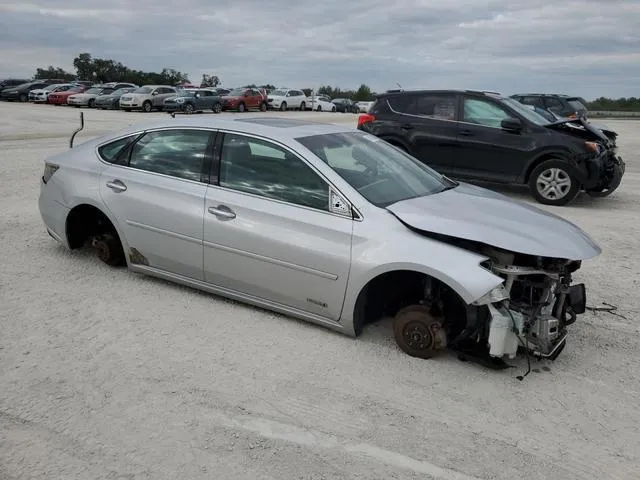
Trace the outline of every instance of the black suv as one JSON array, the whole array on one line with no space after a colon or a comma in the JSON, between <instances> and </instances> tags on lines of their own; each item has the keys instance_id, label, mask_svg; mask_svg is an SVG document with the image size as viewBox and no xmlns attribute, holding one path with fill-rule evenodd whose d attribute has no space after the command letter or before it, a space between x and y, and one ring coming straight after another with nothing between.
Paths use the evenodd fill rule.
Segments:
<instances>
[{"instance_id":1,"label":"black suv","mask_svg":"<svg viewBox=\"0 0 640 480\"><path fill-rule=\"evenodd\" d=\"M453 178L479 180L515 184L528 184L533 197L540 203L551 205L565 205L574 199L582 189L592 196L606 196L613 192L620 184L626 166L617 153L615 143L583 118L551 122L516 100L489 92L462 90L422 90L417 91L389 91L379 96L368 113L359 115L357 128L374 135L400 148L436 170Z\"/></svg>"},{"instance_id":2,"label":"black suv","mask_svg":"<svg viewBox=\"0 0 640 480\"><path fill-rule=\"evenodd\" d=\"M586 101L580 97L556 94L548 94L530 93L526 94L515 94L510 96L524 104L535 106L552 112L560 116L574 119L580 117L587 118L588 112L586 105Z\"/></svg>"}]
</instances>

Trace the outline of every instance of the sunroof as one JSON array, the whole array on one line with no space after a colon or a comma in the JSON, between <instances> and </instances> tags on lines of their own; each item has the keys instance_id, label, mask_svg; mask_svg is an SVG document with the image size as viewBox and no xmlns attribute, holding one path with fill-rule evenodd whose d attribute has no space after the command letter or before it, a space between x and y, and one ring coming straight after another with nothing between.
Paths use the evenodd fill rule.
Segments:
<instances>
[{"instance_id":1,"label":"sunroof","mask_svg":"<svg viewBox=\"0 0 640 480\"><path fill-rule=\"evenodd\" d=\"M309 125L317 125L322 123L307 120L297 119L278 117L258 117L254 118L250 118L234 119L236 121L259 124L266 126L284 128L288 128Z\"/></svg>"}]
</instances>

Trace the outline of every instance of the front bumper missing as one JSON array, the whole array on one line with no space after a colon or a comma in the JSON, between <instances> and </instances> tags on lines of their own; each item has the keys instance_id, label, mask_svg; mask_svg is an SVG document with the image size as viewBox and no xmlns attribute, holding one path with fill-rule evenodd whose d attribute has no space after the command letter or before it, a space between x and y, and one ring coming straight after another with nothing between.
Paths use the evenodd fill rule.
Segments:
<instances>
[{"instance_id":1,"label":"front bumper missing","mask_svg":"<svg viewBox=\"0 0 640 480\"><path fill-rule=\"evenodd\" d=\"M610 180L603 186L586 191L589 196L599 198L608 196L615 192L622 182L622 178L626 169L626 164L619 155L614 155L611 160L612 165L608 168L612 169Z\"/></svg>"}]
</instances>

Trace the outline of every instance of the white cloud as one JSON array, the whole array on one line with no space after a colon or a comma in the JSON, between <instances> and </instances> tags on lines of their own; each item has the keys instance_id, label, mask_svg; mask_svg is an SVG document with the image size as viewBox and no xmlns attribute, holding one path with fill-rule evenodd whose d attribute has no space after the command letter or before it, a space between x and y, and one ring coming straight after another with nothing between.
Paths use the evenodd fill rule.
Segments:
<instances>
[{"instance_id":1,"label":"white cloud","mask_svg":"<svg viewBox=\"0 0 640 480\"><path fill-rule=\"evenodd\" d=\"M376 91L395 87L397 81L407 88L482 88L510 93L528 90L572 93L589 98L600 96L636 96L640 70L640 3L636 0L581 1L523 0L450 0L444 3L427 0L365 0L310 2L240 0L211 2L207 0L110 0L57 0L55 9L48 0L19 3L0 0L0 76L32 76L36 67L57 66L72 70L72 60L79 52L89 52L95 57L112 58L132 68L158 71L167 66L188 73L194 82L204 73L216 74L229 86L251 82L306 87L328 84L354 88L365 82Z\"/></svg>"}]
</instances>

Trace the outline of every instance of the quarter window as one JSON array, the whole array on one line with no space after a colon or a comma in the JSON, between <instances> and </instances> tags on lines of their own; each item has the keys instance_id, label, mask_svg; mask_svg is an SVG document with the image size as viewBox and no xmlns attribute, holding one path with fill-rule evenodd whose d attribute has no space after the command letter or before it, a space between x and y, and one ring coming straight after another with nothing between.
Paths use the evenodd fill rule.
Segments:
<instances>
[{"instance_id":1,"label":"quarter window","mask_svg":"<svg viewBox=\"0 0 640 480\"><path fill-rule=\"evenodd\" d=\"M512 117L507 113L508 112L492 102L479 99L465 98L464 103L464 122L473 123L490 127L501 128L501 121Z\"/></svg>"},{"instance_id":2,"label":"quarter window","mask_svg":"<svg viewBox=\"0 0 640 480\"><path fill-rule=\"evenodd\" d=\"M203 164L206 154L211 132L202 130L180 129L149 132L145 135L133 146L129 162L130 167L142 170L200 182Z\"/></svg>"},{"instance_id":3,"label":"quarter window","mask_svg":"<svg viewBox=\"0 0 640 480\"><path fill-rule=\"evenodd\" d=\"M405 95L393 96L389 98L389 102L392 108L398 112L406 114L435 119L444 120L456 120L456 95L440 95L432 94L430 95Z\"/></svg>"},{"instance_id":4,"label":"quarter window","mask_svg":"<svg viewBox=\"0 0 640 480\"><path fill-rule=\"evenodd\" d=\"M326 211L329 211L329 188L324 180L297 156L273 143L236 134L226 134L223 143L220 176L220 186L273 199Z\"/></svg>"},{"instance_id":5,"label":"quarter window","mask_svg":"<svg viewBox=\"0 0 640 480\"><path fill-rule=\"evenodd\" d=\"M129 136L114 141L102 146L98 150L99 154L102 159L110 163L114 163L117 161L118 157L125 147L131 142L134 137L133 136Z\"/></svg>"}]
</instances>

